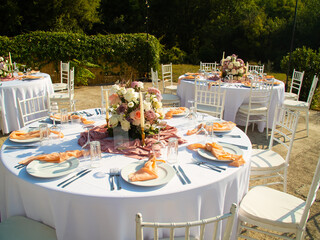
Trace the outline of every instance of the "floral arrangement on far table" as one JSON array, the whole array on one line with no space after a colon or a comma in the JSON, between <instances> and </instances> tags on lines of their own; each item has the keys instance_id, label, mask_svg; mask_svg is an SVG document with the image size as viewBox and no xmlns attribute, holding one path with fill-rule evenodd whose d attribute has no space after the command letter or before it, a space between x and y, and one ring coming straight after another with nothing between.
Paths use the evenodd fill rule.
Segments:
<instances>
[{"instance_id":1,"label":"floral arrangement on far table","mask_svg":"<svg viewBox=\"0 0 320 240\"><path fill-rule=\"evenodd\" d=\"M245 64L243 60L236 55L234 54L231 55L224 59L222 59L222 71L223 77L227 76L228 75L238 76L240 77L246 72L245 69Z\"/></svg>"},{"instance_id":2,"label":"floral arrangement on far table","mask_svg":"<svg viewBox=\"0 0 320 240\"><path fill-rule=\"evenodd\" d=\"M109 120L110 126L108 130L110 135L112 136L112 131L114 127L120 126L123 131L129 132L129 137L134 138L141 138L141 126L140 97L139 93L144 87L142 82L132 82L130 88L126 88L118 85L113 85L110 90L109 95L109 111L112 115ZM148 88L145 94L143 102L144 116L144 131L146 135L153 134L157 133L158 129L156 127L159 121L159 119L163 118L163 114L161 112L162 104L161 102L162 98L161 93L158 89L154 88Z\"/></svg>"},{"instance_id":3,"label":"floral arrangement on far table","mask_svg":"<svg viewBox=\"0 0 320 240\"><path fill-rule=\"evenodd\" d=\"M4 57L0 57L0 77L5 78L10 76L9 67L8 68L9 64L9 62L7 59L6 61Z\"/></svg>"}]
</instances>

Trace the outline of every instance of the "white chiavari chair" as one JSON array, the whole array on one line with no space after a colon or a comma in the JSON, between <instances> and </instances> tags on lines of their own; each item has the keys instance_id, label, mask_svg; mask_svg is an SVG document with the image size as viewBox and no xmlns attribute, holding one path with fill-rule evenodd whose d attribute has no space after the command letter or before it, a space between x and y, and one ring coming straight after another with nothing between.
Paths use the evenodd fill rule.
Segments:
<instances>
[{"instance_id":1,"label":"white chiavari chair","mask_svg":"<svg viewBox=\"0 0 320 240\"><path fill-rule=\"evenodd\" d=\"M264 72L264 65L260 66L261 65L248 65L248 72L257 72L259 74L263 74Z\"/></svg>"},{"instance_id":2,"label":"white chiavari chair","mask_svg":"<svg viewBox=\"0 0 320 240\"><path fill-rule=\"evenodd\" d=\"M309 134L309 111L314 93L317 86L318 81L318 77L315 75L310 89L308 97L307 102L302 101L298 101L285 99L284 103L284 106L288 108L296 111L305 112L306 127L307 131L307 137Z\"/></svg>"},{"instance_id":3,"label":"white chiavari chair","mask_svg":"<svg viewBox=\"0 0 320 240\"><path fill-rule=\"evenodd\" d=\"M172 63L168 64L162 64L162 75L163 93L166 93L164 92L169 91L171 93L175 93L177 90L177 86L173 84L172 67Z\"/></svg>"},{"instance_id":4,"label":"white chiavari chair","mask_svg":"<svg viewBox=\"0 0 320 240\"><path fill-rule=\"evenodd\" d=\"M298 100L299 100L300 91L301 89L304 75L304 71L302 72L297 71L294 69L292 76L292 78L290 87L289 92L285 92L285 99Z\"/></svg>"},{"instance_id":5,"label":"white chiavari chair","mask_svg":"<svg viewBox=\"0 0 320 240\"><path fill-rule=\"evenodd\" d=\"M57 91L61 91L69 89L68 88L70 73L70 64L69 62L65 63L61 61L60 62L60 82L58 83L53 83L53 87L55 92Z\"/></svg>"},{"instance_id":6,"label":"white chiavari chair","mask_svg":"<svg viewBox=\"0 0 320 240\"><path fill-rule=\"evenodd\" d=\"M200 69L198 70L208 72L217 71L217 64L216 62L212 63L206 63L200 62Z\"/></svg>"},{"instance_id":7,"label":"white chiavari chair","mask_svg":"<svg viewBox=\"0 0 320 240\"><path fill-rule=\"evenodd\" d=\"M136 240L141 240L145 239L143 230L147 228L152 228L154 235L154 240L163 239L165 238L159 238L159 229L170 229L169 234L169 238L164 239L177 240L187 239L194 240L204 240L204 234L205 230L208 225L214 226L211 240L212 239L221 239L217 235L219 226L224 220L227 222L224 231L223 236L223 240L227 240L230 239L233 226L235 211L236 213L236 204L232 204L231 209L230 207L230 212L214 217L200 220L196 221L169 223L148 222L144 222L141 213L136 214ZM190 235L190 231L195 228L200 228L200 233L197 237ZM183 233L183 237L175 237L175 232L181 229L184 229Z\"/></svg>"},{"instance_id":8,"label":"white chiavari chair","mask_svg":"<svg viewBox=\"0 0 320 240\"><path fill-rule=\"evenodd\" d=\"M289 161L299 117L299 113L295 112L283 107L278 107L275 114L271 136L268 149L253 149L251 157L251 169L250 173L251 187L259 185L267 186L268 185L275 185L279 184L283 185L283 191L286 192L287 186L287 170L289 165ZM272 150L273 144L279 144L285 149L286 153L285 158L284 158L278 153ZM255 184L257 180L264 181L259 184Z\"/></svg>"},{"instance_id":9,"label":"white chiavari chair","mask_svg":"<svg viewBox=\"0 0 320 240\"><path fill-rule=\"evenodd\" d=\"M178 96L174 94L163 93L161 103L162 101L163 106L180 106L180 100L179 96ZM151 72L152 82L153 87L159 89L159 86L158 71L153 71L153 68L151 68Z\"/></svg>"},{"instance_id":10,"label":"white chiavari chair","mask_svg":"<svg viewBox=\"0 0 320 240\"><path fill-rule=\"evenodd\" d=\"M318 162L306 201L293 195L264 186L258 186L251 189L241 201L238 214L238 237L248 239L252 239L243 230L257 232L259 233L259 239L266 239L268 235L278 238L285 239L295 239L299 240L304 239L304 234L306 230L306 225L309 215L311 206L315 200L317 192L319 188L320 176L320 157ZM283 233L295 234L295 236L291 236ZM266 234L267 236L263 236L262 234ZM278 232L283 234L276 233Z\"/></svg>"},{"instance_id":11,"label":"white chiavari chair","mask_svg":"<svg viewBox=\"0 0 320 240\"><path fill-rule=\"evenodd\" d=\"M223 114L225 101L226 92L221 90L220 83L220 81L214 82L209 81L205 80L197 79L195 81L195 101L194 99L195 107L196 111L206 113L218 118L222 119L223 118Z\"/></svg>"}]
</instances>

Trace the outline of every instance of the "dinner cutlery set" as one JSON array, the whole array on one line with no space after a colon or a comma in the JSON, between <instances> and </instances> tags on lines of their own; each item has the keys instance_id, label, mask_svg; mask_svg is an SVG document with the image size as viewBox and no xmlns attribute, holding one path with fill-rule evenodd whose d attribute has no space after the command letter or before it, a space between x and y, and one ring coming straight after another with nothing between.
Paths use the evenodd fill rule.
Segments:
<instances>
[{"instance_id":1,"label":"dinner cutlery set","mask_svg":"<svg viewBox=\"0 0 320 240\"><path fill-rule=\"evenodd\" d=\"M34 149L40 147L37 145L8 145L3 148L5 149Z\"/></svg>"},{"instance_id":2,"label":"dinner cutlery set","mask_svg":"<svg viewBox=\"0 0 320 240\"><path fill-rule=\"evenodd\" d=\"M63 181L58 184L57 183L57 187L59 187L63 188L67 186L73 182L84 176L92 171L93 170L87 169L85 169L81 171L72 176L67 179Z\"/></svg>"},{"instance_id":3,"label":"dinner cutlery set","mask_svg":"<svg viewBox=\"0 0 320 240\"><path fill-rule=\"evenodd\" d=\"M96 114L98 115L102 115L101 109L100 108L96 108L98 109L95 109Z\"/></svg>"},{"instance_id":4,"label":"dinner cutlery set","mask_svg":"<svg viewBox=\"0 0 320 240\"><path fill-rule=\"evenodd\" d=\"M19 169L23 168L24 167L26 166L23 164L18 164L14 166L14 168Z\"/></svg>"},{"instance_id":5,"label":"dinner cutlery set","mask_svg":"<svg viewBox=\"0 0 320 240\"><path fill-rule=\"evenodd\" d=\"M202 161L197 161L196 159L192 159L192 164L195 164L202 167L208 168L215 171L220 173L221 172L226 170L226 168L224 167L219 166L209 163Z\"/></svg>"},{"instance_id":6,"label":"dinner cutlery set","mask_svg":"<svg viewBox=\"0 0 320 240\"><path fill-rule=\"evenodd\" d=\"M109 177L110 189L111 191L115 190L115 186L114 188L115 182L116 182L117 187L117 190L121 190L122 188L120 182L120 169L118 168L111 168L109 172ZM115 179L116 177L116 181L115 181Z\"/></svg>"},{"instance_id":7,"label":"dinner cutlery set","mask_svg":"<svg viewBox=\"0 0 320 240\"><path fill-rule=\"evenodd\" d=\"M182 166L178 165L178 169L175 165L173 165L174 171L175 169L176 174L183 185L187 184L191 184L191 182L189 178L187 176L184 171L181 167Z\"/></svg>"}]
</instances>

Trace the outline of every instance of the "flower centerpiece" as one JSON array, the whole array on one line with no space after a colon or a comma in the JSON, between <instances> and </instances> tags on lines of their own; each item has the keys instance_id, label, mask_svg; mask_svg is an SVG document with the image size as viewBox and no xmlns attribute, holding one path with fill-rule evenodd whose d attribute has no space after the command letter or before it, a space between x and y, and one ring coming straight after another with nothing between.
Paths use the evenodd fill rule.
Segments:
<instances>
[{"instance_id":1,"label":"flower centerpiece","mask_svg":"<svg viewBox=\"0 0 320 240\"><path fill-rule=\"evenodd\" d=\"M110 127L108 130L109 136L113 136L113 128L120 126L122 130L128 132L129 136L134 139L137 138L141 138L142 133L141 130L141 124L142 120L140 117L144 115L144 129L145 135L154 134L158 131L156 127L160 119L164 117L161 111L162 105L161 100L162 98L161 93L158 89L154 88L148 88L146 92L142 103L139 95L139 93L144 87L142 82L132 82L130 87L128 88L117 85L113 85L110 90L109 95L109 111L111 114L110 120L109 118ZM141 114L140 108L141 110L140 104L143 104L144 114Z\"/></svg>"},{"instance_id":2,"label":"flower centerpiece","mask_svg":"<svg viewBox=\"0 0 320 240\"><path fill-rule=\"evenodd\" d=\"M5 59L4 57L0 57L0 77L3 78L11 77L11 74L9 70L9 60Z\"/></svg>"},{"instance_id":3,"label":"flower centerpiece","mask_svg":"<svg viewBox=\"0 0 320 240\"><path fill-rule=\"evenodd\" d=\"M237 55L233 54L232 55L227 57L226 59L222 59L222 73L223 77L227 76L228 75L233 75L233 77L238 76L238 77L242 77L245 72L245 65L244 61L240 58L237 57Z\"/></svg>"}]
</instances>

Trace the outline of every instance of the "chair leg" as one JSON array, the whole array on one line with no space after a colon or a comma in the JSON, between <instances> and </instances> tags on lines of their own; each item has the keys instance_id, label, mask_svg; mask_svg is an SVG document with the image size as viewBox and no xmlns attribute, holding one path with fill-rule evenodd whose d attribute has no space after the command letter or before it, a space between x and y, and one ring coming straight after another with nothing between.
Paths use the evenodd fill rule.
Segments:
<instances>
[{"instance_id":1,"label":"chair leg","mask_svg":"<svg viewBox=\"0 0 320 240\"><path fill-rule=\"evenodd\" d=\"M248 113L247 117L245 130L245 134L247 134L247 130L249 121L250 114Z\"/></svg>"},{"instance_id":2,"label":"chair leg","mask_svg":"<svg viewBox=\"0 0 320 240\"><path fill-rule=\"evenodd\" d=\"M307 110L306 113L306 122L307 136L309 136L309 110Z\"/></svg>"}]
</instances>

